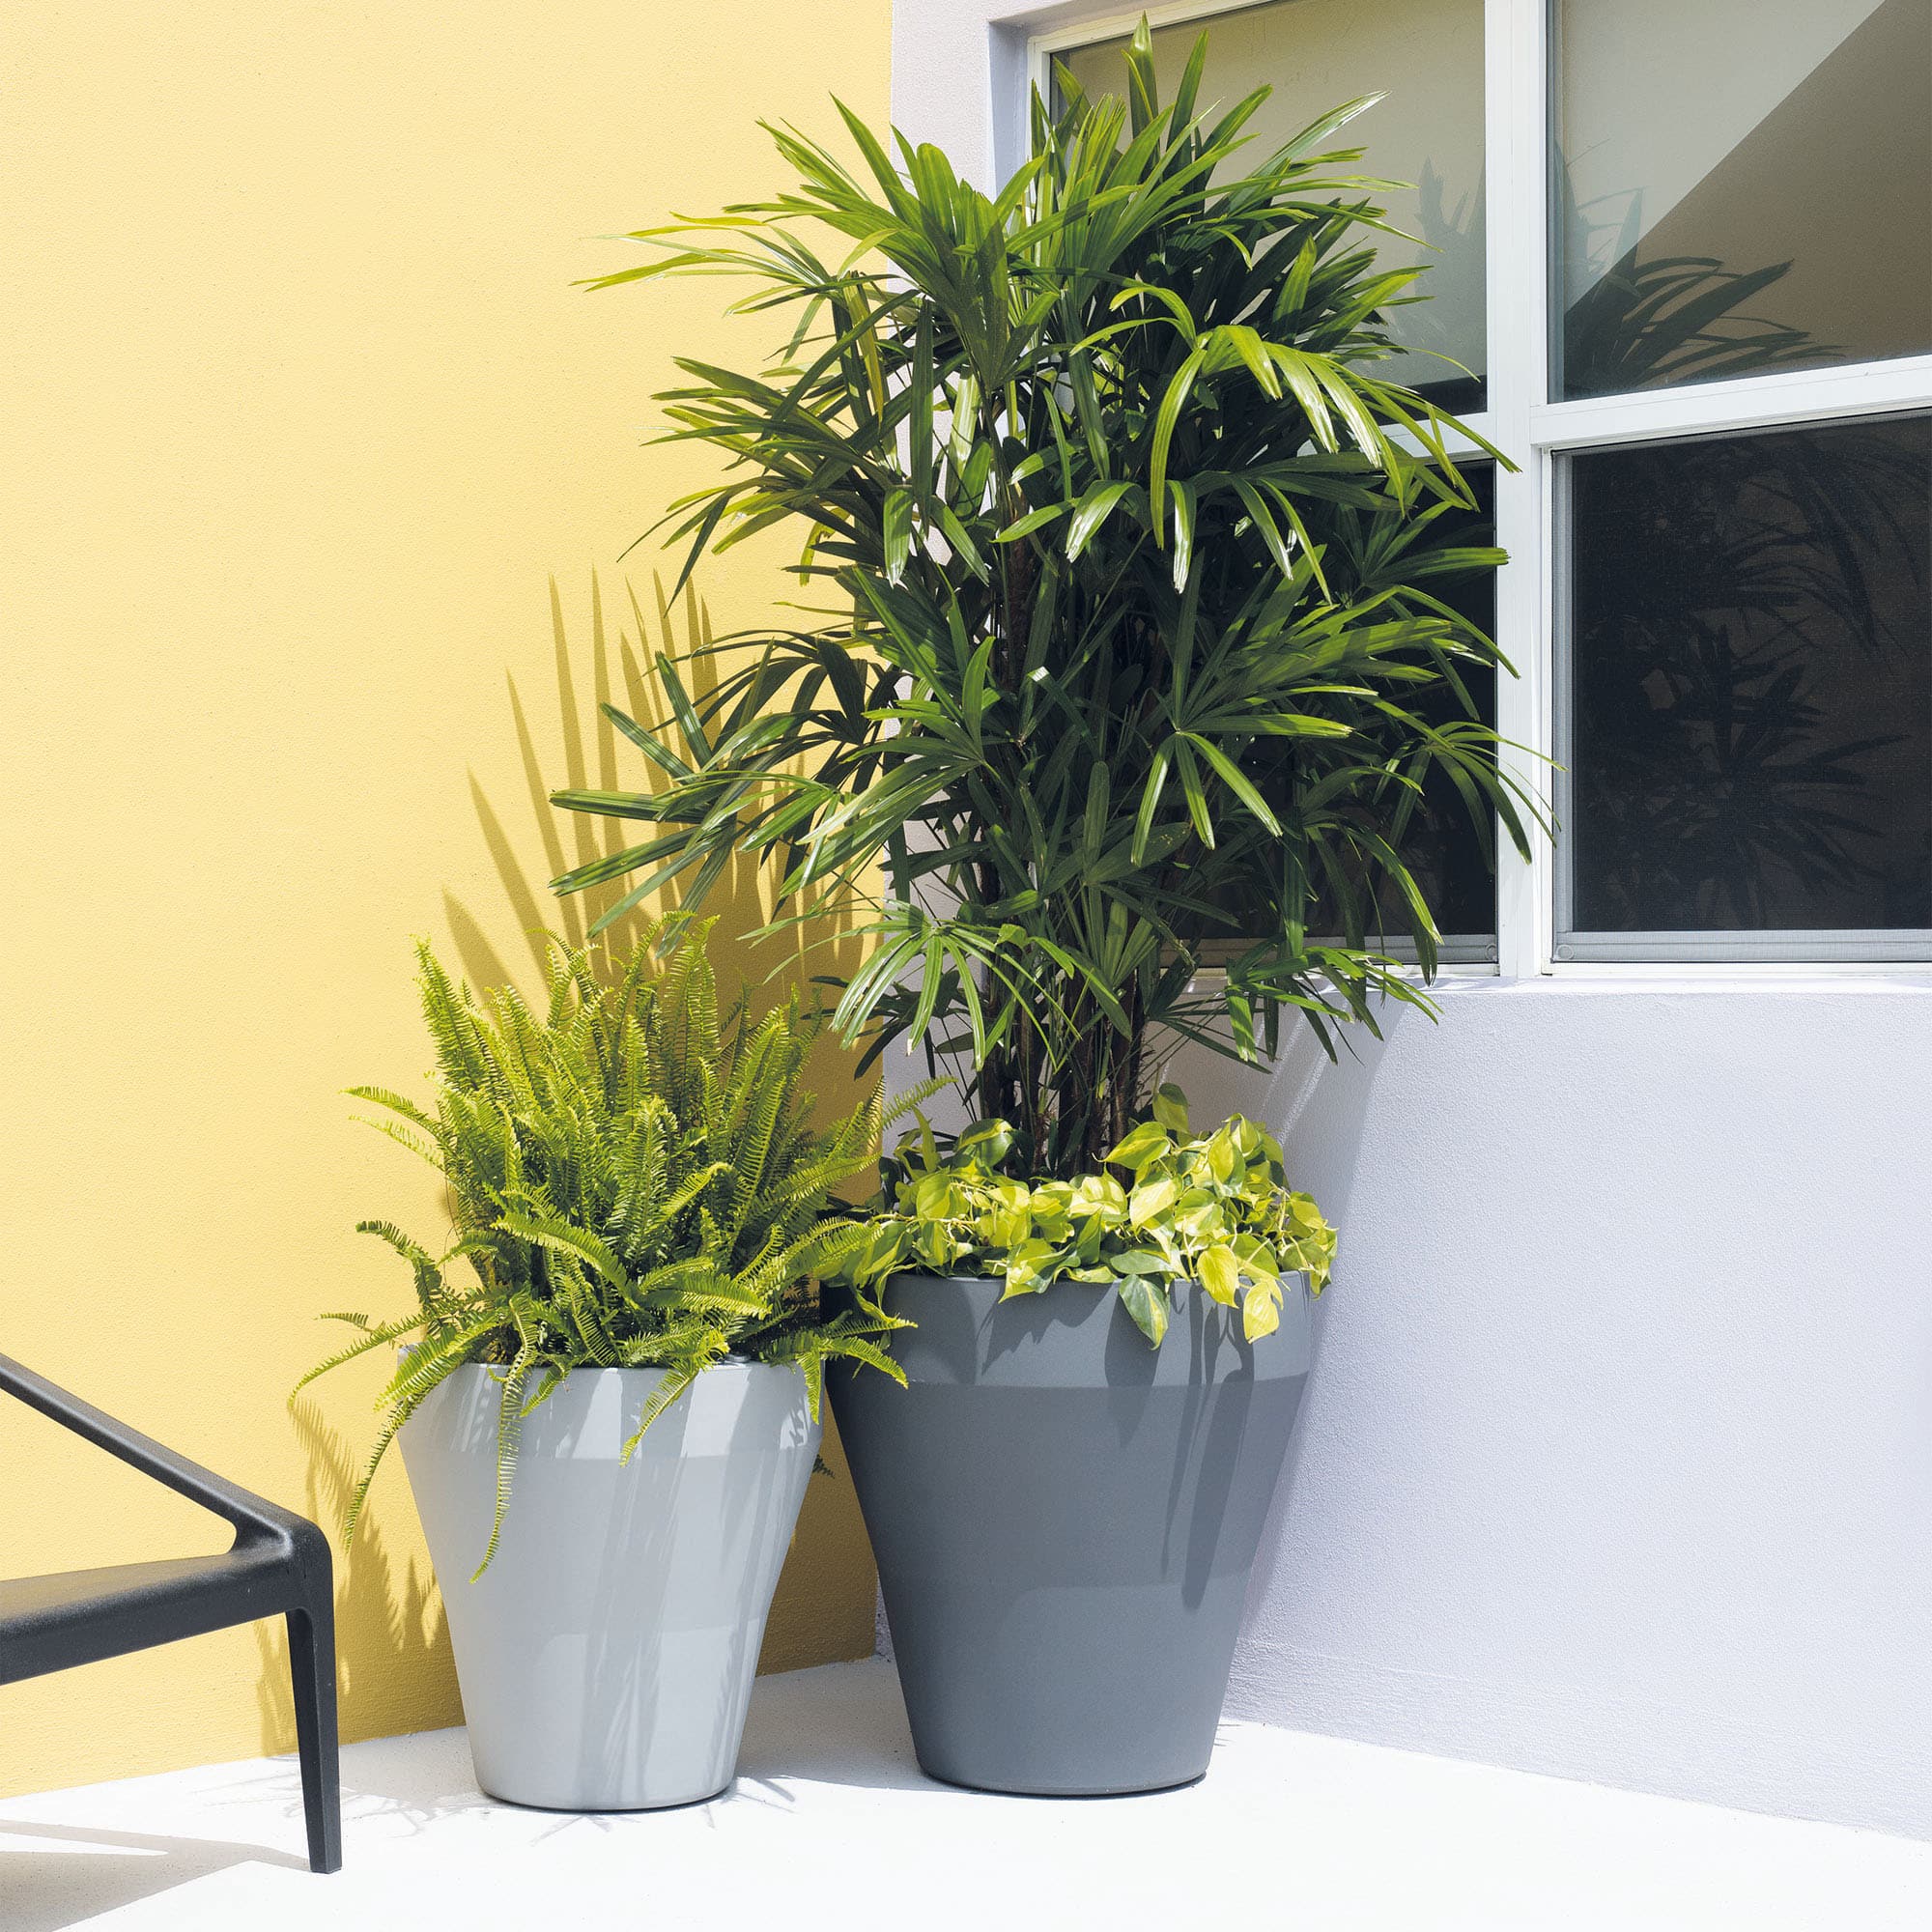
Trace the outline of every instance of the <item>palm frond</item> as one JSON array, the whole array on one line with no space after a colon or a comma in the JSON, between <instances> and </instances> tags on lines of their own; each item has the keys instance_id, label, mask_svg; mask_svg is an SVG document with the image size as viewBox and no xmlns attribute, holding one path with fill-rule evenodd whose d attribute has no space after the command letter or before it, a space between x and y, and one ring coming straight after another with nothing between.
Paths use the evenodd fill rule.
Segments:
<instances>
[{"instance_id":1,"label":"palm frond","mask_svg":"<svg viewBox=\"0 0 1932 1932\"><path fill-rule=\"evenodd\" d=\"M800 533L802 581L838 596L839 616L817 630L758 632L659 660L666 716L616 722L648 763L639 790L557 793L560 806L650 821L660 837L554 881L565 892L615 875L653 887L677 877L693 905L741 854L770 868L784 923L861 908L862 960L839 985L835 1024L872 1054L895 1040L958 1072L972 1114L1014 1122L1013 1175L1091 1171L1138 1109L1167 1050L1180 1038L1254 1059L1298 1012L1322 1041L1415 992L1382 931L1412 937L1425 979L1438 948L1419 850L1446 819L1526 849L1541 811L1484 714L1483 682L1506 666L1454 589L1495 570L1473 483L1446 452L1465 427L1382 373L1414 272L1378 267L1379 187L1334 140L1355 100L1270 153L1244 140L1260 93L1221 113L1197 112L1200 53L1164 104L1145 26L1128 53L1129 100L1087 97L1063 71L1060 103L1035 102L1032 156L997 197L979 192L931 148L882 143L846 111L861 167L790 128L774 135L796 185L771 198L635 236L652 258L602 284L697 274L741 277L744 310L782 322L770 360L749 372L688 357L661 401L670 440L708 443L728 465L655 526L685 563L778 525ZM1209 1009L1194 984L1232 950L1250 955ZM849 261L817 252L824 230L860 248Z\"/></svg>"}]
</instances>

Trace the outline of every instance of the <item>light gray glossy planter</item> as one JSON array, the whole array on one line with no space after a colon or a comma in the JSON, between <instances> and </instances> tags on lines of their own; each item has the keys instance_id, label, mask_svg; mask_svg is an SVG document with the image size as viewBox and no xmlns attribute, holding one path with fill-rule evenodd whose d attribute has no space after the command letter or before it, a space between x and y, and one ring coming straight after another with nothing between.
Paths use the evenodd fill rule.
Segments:
<instances>
[{"instance_id":1,"label":"light gray glossy planter","mask_svg":"<svg viewBox=\"0 0 1932 1932\"><path fill-rule=\"evenodd\" d=\"M476 1582L469 1580L487 1546L494 1510L498 1386L482 1366L461 1368L421 1406L399 1438L444 1600L478 1784L487 1794L518 1804L569 1810L641 1809L710 1799L731 1782L767 1613L820 1441L797 1369L727 1361L701 1374L687 1394L655 1421L627 1466L617 1460L662 1371L579 1370L525 1422L512 1495L496 1559Z\"/></svg>"},{"instance_id":2,"label":"light gray glossy planter","mask_svg":"<svg viewBox=\"0 0 1932 1932\"><path fill-rule=\"evenodd\" d=\"M1280 1330L1251 1347L1240 1339L1238 1320L1194 1292L1181 1298L1162 1348L1152 1350L1110 1291L1063 1282L1043 1294L1001 1302L997 1281L899 1275L887 1287L886 1307L920 1324L890 1337L910 1386L839 1369L827 1374L838 1422L878 1566L918 1760L929 1776L972 1787L1031 1794L1097 1795L1165 1788L1200 1777L1208 1765L1251 1567L1309 1370L1312 1341L1307 1293L1298 1279L1285 1298Z\"/></svg>"}]
</instances>

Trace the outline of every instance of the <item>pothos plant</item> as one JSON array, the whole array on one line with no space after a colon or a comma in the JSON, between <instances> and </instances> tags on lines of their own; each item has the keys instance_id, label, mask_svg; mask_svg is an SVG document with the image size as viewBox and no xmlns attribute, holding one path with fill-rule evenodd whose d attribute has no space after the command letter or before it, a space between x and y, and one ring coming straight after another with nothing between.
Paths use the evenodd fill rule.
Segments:
<instances>
[{"instance_id":1,"label":"pothos plant","mask_svg":"<svg viewBox=\"0 0 1932 1932\"><path fill-rule=\"evenodd\" d=\"M481 1570L495 1553L514 1478L521 1424L578 1368L659 1368L664 1372L622 1456L702 1372L731 1355L800 1368L815 1418L822 1363L838 1356L905 1378L873 1338L898 1324L862 1295L835 1313L821 1310L816 1284L853 1257L867 1231L833 1204L832 1189L872 1164L883 1117L877 1096L821 1128L801 1080L816 1024L795 996L761 1015L721 1007L701 923L652 927L615 977L600 977L591 951L556 949L541 1011L507 985L477 999L419 945L421 1004L437 1057L434 1097L427 1107L384 1087L350 1090L390 1116L375 1124L438 1169L447 1185L454 1239L434 1251L384 1219L358 1224L396 1251L412 1273L417 1305L392 1321L335 1313L357 1336L297 1385L376 1349L412 1344L378 1397L383 1423L344 1524L352 1538L373 1476L394 1435L436 1388L466 1364L486 1364L499 1385L496 1520Z\"/></svg>"},{"instance_id":2,"label":"pothos plant","mask_svg":"<svg viewBox=\"0 0 1932 1932\"><path fill-rule=\"evenodd\" d=\"M1240 1308L1243 1333L1250 1342L1277 1328L1285 1276L1301 1272L1318 1294L1332 1268L1336 1236L1309 1196L1287 1188L1280 1145L1255 1122L1237 1115L1206 1135L1190 1133L1186 1101L1177 1086L1162 1084L1148 1117L1106 1153L1101 1170L1072 1179L1018 1180L1001 1172L1013 1136L1005 1122L978 1122L943 1151L924 1122L886 1164L884 1204L844 1264L848 1278L865 1288L908 1269L1002 1277L1007 1297L1042 1291L1060 1279L1109 1285L1152 1345L1165 1337L1176 1290L1195 1282L1216 1303Z\"/></svg>"},{"instance_id":3,"label":"pothos plant","mask_svg":"<svg viewBox=\"0 0 1932 1932\"><path fill-rule=\"evenodd\" d=\"M769 359L752 373L685 358L666 435L722 451L728 467L666 519L687 562L776 526L797 532L801 577L829 595L824 620L657 660L662 716L610 715L650 763L639 790L564 790L558 805L642 823L641 839L556 880L566 893L621 878L630 889L607 918L674 882L694 904L745 854L773 865L783 918L860 932L863 958L840 984L837 1017L847 1036L921 1049L962 1087L970 1115L1009 1123L988 1169L1020 1179L1096 1177L1144 1113L1167 1054L1181 1040L1251 1060L1277 1048L1283 1016L1301 1015L1332 1052L1339 1023L1376 1024L1379 1004L1429 1005L1388 936L1408 940L1425 979L1437 959L1437 924L1410 862L1430 799L1444 798L1486 845L1496 823L1524 850L1534 808L1506 771L1469 676L1499 662L1494 645L1442 590L1502 558L1471 534L1476 497L1448 451L1453 419L1377 371L1417 271L1378 266L1378 186L1331 137L1367 100L1343 105L1275 150L1255 150L1245 133L1265 88L1222 111L1200 100L1205 41L1162 103L1146 22L1129 48L1127 99L1090 99L1063 67L1056 106L1035 99L1031 156L994 196L964 182L938 150L899 140L896 155L846 111L857 169L798 132L773 130L798 185L779 196L638 235L659 257L602 279L734 274L751 285L737 308L786 325Z\"/></svg>"}]
</instances>

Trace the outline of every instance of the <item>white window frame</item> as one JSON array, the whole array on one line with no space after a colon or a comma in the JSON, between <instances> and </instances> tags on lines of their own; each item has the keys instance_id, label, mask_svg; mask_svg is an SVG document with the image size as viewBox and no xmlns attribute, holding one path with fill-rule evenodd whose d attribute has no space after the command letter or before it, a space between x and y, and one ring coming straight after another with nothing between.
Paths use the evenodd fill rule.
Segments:
<instances>
[{"instance_id":1,"label":"white window frame","mask_svg":"<svg viewBox=\"0 0 1932 1932\"><path fill-rule=\"evenodd\" d=\"M1496 473L1496 541L1510 555L1496 585L1496 639L1519 675L1499 677L1497 725L1502 737L1530 754L1509 758L1514 774L1547 801L1562 734L1557 716L1560 466L1566 454L1635 442L1932 410L1932 355L1573 401L1550 401L1551 275L1548 236L1556 0L1485 0L1485 107L1489 408L1467 421L1520 466ZM1514 978L1690 979L1693 980L1888 977L1932 980L1932 934L1793 934L1814 957L1739 957L1727 935L1671 935L1667 953L1648 959L1558 958L1555 930L1562 854L1539 837L1526 863L1498 839L1496 964L1455 970ZM1053 54L1132 32L1143 13L1158 28L1242 11L1258 0L1154 0L1154 4L1071 18L1030 35L1023 68L1030 84L1046 90ZM1746 935L1752 952L1770 951L1780 935ZM1837 946L1845 957L1817 957Z\"/></svg>"}]
</instances>

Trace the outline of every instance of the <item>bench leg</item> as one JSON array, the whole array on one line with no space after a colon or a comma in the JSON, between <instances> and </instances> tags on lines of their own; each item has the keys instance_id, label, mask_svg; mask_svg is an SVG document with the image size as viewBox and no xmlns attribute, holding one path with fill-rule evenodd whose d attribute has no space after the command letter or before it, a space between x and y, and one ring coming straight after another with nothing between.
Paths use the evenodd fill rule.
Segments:
<instances>
[{"instance_id":1,"label":"bench leg","mask_svg":"<svg viewBox=\"0 0 1932 1932\"><path fill-rule=\"evenodd\" d=\"M310 1864L315 1873L339 1871L342 1861L335 1664L332 1605L326 1601L311 1608L287 1613L292 1682Z\"/></svg>"}]
</instances>

